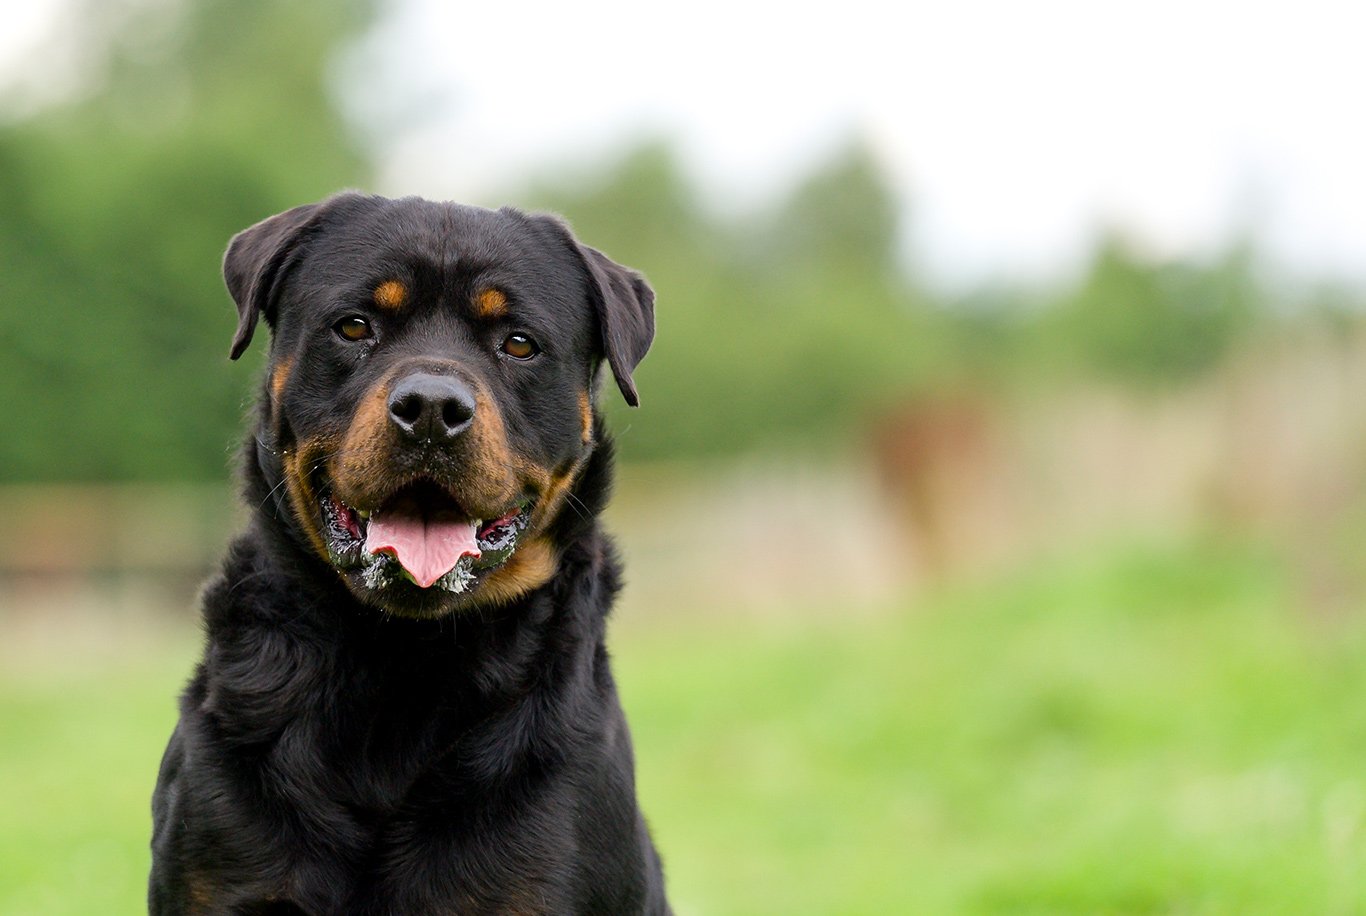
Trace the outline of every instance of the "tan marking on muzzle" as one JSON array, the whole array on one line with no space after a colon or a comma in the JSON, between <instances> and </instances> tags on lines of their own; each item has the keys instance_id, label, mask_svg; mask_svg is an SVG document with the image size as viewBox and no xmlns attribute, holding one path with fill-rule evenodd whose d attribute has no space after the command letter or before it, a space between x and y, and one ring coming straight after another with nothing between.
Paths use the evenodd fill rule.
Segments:
<instances>
[{"instance_id":1,"label":"tan marking on muzzle","mask_svg":"<svg viewBox=\"0 0 1366 916\"><path fill-rule=\"evenodd\" d=\"M538 530L543 530L551 525L561 510L584 464L584 458L573 462L569 468L559 473L547 473L542 471L537 482L538 488L542 494L533 521L534 527Z\"/></svg>"},{"instance_id":2,"label":"tan marking on muzzle","mask_svg":"<svg viewBox=\"0 0 1366 916\"><path fill-rule=\"evenodd\" d=\"M508 444L507 433L501 414L493 400L481 386L473 386L476 404L473 423L466 435L470 436L473 451L487 468L511 475L513 469L523 464L513 456Z\"/></svg>"},{"instance_id":3,"label":"tan marking on muzzle","mask_svg":"<svg viewBox=\"0 0 1366 916\"><path fill-rule=\"evenodd\" d=\"M290 505L297 521L317 553L324 559L330 561L330 556L321 527L321 510L310 479L310 474L332 447L329 441L322 439L302 440L294 450L283 452L282 463Z\"/></svg>"},{"instance_id":4,"label":"tan marking on muzzle","mask_svg":"<svg viewBox=\"0 0 1366 916\"><path fill-rule=\"evenodd\" d=\"M375 384L359 405L347 430L337 459L328 468L337 496L351 506L374 510L400 487L424 473L412 460L414 445L403 441L390 419L388 397L396 379L423 366L407 365L399 367ZM493 400L477 381L461 375L475 396L475 414L470 427L448 447L447 455L459 461L460 470L446 480L434 468L432 476L449 488L453 496L471 513L502 512L519 497L519 470L526 464L514 456L508 446L505 426ZM399 467L406 468L403 480L395 477Z\"/></svg>"},{"instance_id":5,"label":"tan marking on muzzle","mask_svg":"<svg viewBox=\"0 0 1366 916\"><path fill-rule=\"evenodd\" d=\"M383 379L368 392L353 415L344 438L340 454L328 472L341 492L342 499L354 506L357 483L368 482L372 484L387 477L387 457L391 448L393 435L388 409L389 379Z\"/></svg>"},{"instance_id":6,"label":"tan marking on muzzle","mask_svg":"<svg viewBox=\"0 0 1366 916\"><path fill-rule=\"evenodd\" d=\"M556 573L559 558L557 549L545 537L537 537L520 544L506 564L488 577L479 587L475 595L476 604L506 604L549 581Z\"/></svg>"}]
</instances>

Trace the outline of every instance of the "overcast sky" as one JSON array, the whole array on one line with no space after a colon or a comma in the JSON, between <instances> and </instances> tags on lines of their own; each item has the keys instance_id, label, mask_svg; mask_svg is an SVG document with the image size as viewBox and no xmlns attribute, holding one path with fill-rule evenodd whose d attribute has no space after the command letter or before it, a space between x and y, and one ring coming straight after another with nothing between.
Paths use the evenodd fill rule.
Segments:
<instances>
[{"instance_id":1,"label":"overcast sky","mask_svg":"<svg viewBox=\"0 0 1366 916\"><path fill-rule=\"evenodd\" d=\"M1081 0L946 0L930 3L847 0L816 5L700 0L666 6L621 0L477 3L395 0L376 33L344 59L338 83L359 120L374 127L382 164L381 191L484 200L530 171L619 151L632 138L661 134L678 139L687 164L716 206L742 209L772 197L855 130L867 138L907 207L909 236L918 263L952 284L1002 276L1059 274L1075 264L1099 225L1120 226L1159 254L1207 253L1239 226L1252 226L1275 259L1298 271L1366 279L1366 144L1361 95L1366 86L1366 3L1326 0L1147 0L1140 4ZM0 51L23 40L25 16L19 16Z\"/></svg>"}]
</instances>

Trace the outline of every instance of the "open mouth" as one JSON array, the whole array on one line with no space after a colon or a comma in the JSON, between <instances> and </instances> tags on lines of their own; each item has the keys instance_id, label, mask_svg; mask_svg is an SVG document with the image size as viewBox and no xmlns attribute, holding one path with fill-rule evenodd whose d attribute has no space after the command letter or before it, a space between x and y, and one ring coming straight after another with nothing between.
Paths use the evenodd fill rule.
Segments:
<instances>
[{"instance_id":1,"label":"open mouth","mask_svg":"<svg viewBox=\"0 0 1366 916\"><path fill-rule=\"evenodd\" d=\"M484 575L508 562L530 520L530 502L512 506L494 519L472 518L444 488L426 479L401 488L373 510L362 510L345 504L325 487L319 490L329 552L336 567L358 573L366 587L377 591L406 580L421 589L434 588L457 594L467 592Z\"/></svg>"}]
</instances>

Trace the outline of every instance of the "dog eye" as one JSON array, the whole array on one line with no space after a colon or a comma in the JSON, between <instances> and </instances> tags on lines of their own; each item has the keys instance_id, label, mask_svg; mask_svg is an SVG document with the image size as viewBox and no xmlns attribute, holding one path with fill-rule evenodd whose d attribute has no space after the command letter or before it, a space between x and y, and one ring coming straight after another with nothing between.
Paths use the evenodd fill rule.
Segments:
<instances>
[{"instance_id":1,"label":"dog eye","mask_svg":"<svg viewBox=\"0 0 1366 916\"><path fill-rule=\"evenodd\" d=\"M364 318L357 316L349 316L340 320L334 327L339 336L346 340L354 342L368 339L374 336L370 323Z\"/></svg>"},{"instance_id":2,"label":"dog eye","mask_svg":"<svg viewBox=\"0 0 1366 916\"><path fill-rule=\"evenodd\" d=\"M528 360L539 353L539 347L531 338L523 334L513 334L506 338L501 347L502 352L512 358L520 360Z\"/></svg>"}]
</instances>

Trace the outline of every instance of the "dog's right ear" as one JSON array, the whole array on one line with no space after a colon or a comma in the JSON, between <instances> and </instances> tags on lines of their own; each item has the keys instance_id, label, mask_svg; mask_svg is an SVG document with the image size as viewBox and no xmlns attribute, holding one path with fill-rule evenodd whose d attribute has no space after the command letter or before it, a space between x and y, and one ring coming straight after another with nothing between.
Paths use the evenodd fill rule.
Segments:
<instances>
[{"instance_id":1,"label":"dog's right ear","mask_svg":"<svg viewBox=\"0 0 1366 916\"><path fill-rule=\"evenodd\" d=\"M281 275L281 268L295 249L304 231L319 208L320 204L309 204L294 208L266 219L235 235L230 242L223 261L223 273L227 288L236 304L239 318L230 353L230 359L237 360L251 342L259 318L271 310L277 278Z\"/></svg>"},{"instance_id":2,"label":"dog's right ear","mask_svg":"<svg viewBox=\"0 0 1366 916\"><path fill-rule=\"evenodd\" d=\"M321 221L323 216L341 204L365 200L364 195L347 192L317 203L302 205L272 216L238 233L230 242L223 260L223 273L226 285L237 306L239 320L230 351L230 359L237 360L251 341L259 319L263 317L273 326L279 284L302 242Z\"/></svg>"}]
</instances>

